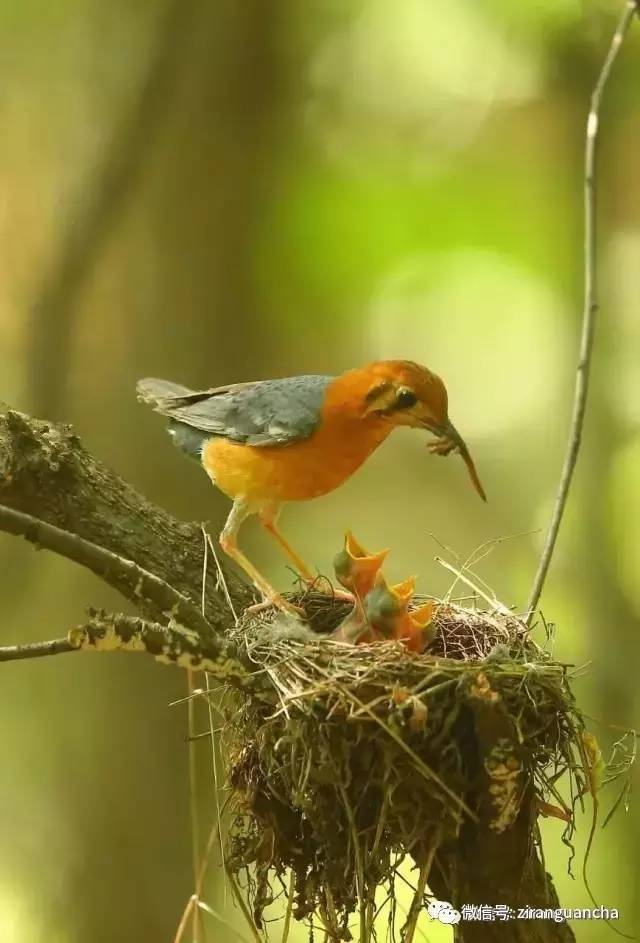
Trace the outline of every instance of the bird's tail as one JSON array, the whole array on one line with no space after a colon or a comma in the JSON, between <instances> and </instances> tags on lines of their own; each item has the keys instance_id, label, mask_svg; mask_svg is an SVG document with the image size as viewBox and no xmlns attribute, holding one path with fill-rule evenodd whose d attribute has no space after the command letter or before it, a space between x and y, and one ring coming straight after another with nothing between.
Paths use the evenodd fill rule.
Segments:
<instances>
[{"instance_id":1,"label":"bird's tail","mask_svg":"<svg viewBox=\"0 0 640 943\"><path fill-rule=\"evenodd\" d=\"M156 410L163 413L168 412L187 401L194 395L194 391L178 383L158 378L144 378L137 382L136 389L139 401L150 405Z\"/></svg>"}]
</instances>

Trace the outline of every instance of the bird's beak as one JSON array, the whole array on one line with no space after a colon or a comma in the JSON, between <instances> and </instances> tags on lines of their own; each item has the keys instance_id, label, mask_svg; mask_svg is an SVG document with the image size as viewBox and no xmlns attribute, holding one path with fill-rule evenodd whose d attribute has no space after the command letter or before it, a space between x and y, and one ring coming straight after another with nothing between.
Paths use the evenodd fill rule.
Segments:
<instances>
[{"instance_id":1,"label":"bird's beak","mask_svg":"<svg viewBox=\"0 0 640 943\"><path fill-rule=\"evenodd\" d=\"M434 442L430 443L429 448L435 454L447 455L452 451L457 450L466 464L473 486L483 501L488 501L467 446L463 439L451 422L447 421L444 425L428 424L428 428L439 438Z\"/></svg>"}]
</instances>

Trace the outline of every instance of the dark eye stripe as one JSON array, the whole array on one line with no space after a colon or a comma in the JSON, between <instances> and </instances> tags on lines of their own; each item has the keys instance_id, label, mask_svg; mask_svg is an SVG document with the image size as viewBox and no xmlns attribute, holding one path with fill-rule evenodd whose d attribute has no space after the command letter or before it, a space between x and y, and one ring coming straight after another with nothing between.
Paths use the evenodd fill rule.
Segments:
<instances>
[{"instance_id":1,"label":"dark eye stripe","mask_svg":"<svg viewBox=\"0 0 640 943\"><path fill-rule=\"evenodd\" d=\"M371 388L367 393L365 397L365 402L373 402L386 392L391 389L391 384L387 381L382 381Z\"/></svg>"}]
</instances>

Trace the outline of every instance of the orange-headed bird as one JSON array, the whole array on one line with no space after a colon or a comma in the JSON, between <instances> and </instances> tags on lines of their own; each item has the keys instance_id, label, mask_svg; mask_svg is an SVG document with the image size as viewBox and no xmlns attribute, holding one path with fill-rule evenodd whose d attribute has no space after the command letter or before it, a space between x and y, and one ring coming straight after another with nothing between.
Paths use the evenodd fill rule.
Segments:
<instances>
[{"instance_id":1,"label":"orange-headed bird","mask_svg":"<svg viewBox=\"0 0 640 943\"><path fill-rule=\"evenodd\" d=\"M233 506L220 537L221 548L239 564L267 600L286 610L292 609L241 551L236 540L241 523L253 513L276 539L304 580L313 581L314 575L284 538L276 523L280 509L284 502L306 500L331 492L351 476L397 426L408 426L430 431L438 438L428 445L434 454L446 455L455 450L463 457L477 492L486 499L466 445L448 418L448 395L443 381L427 368L411 361L396 360L375 362L336 376L303 376L243 383L196 392L170 381L151 378L141 380L137 387L139 398L170 419L169 431L176 445L201 463L215 485L233 500Z\"/></svg>"}]
</instances>

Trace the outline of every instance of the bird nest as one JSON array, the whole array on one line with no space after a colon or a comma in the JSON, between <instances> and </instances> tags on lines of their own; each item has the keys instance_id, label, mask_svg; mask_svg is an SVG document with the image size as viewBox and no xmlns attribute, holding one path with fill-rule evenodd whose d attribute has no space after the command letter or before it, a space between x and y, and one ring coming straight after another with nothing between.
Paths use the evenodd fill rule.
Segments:
<instances>
[{"instance_id":1,"label":"bird nest","mask_svg":"<svg viewBox=\"0 0 640 943\"><path fill-rule=\"evenodd\" d=\"M395 640L352 646L295 626L280 614L268 613L243 621L237 639L271 680L272 697L236 695L222 734L230 793L227 868L248 899L254 924L259 928L269 919L268 908L283 892L289 901L287 918L308 919L332 940L352 940L351 915L359 914L359 940L371 939L377 909L385 903L395 909L395 883L408 880L402 862L411 862L419 871L414 901L422 907L429 869L439 848L457 840L466 822L480 821L497 835L515 823L524 800L565 819L568 840L573 829L571 811L559 796L556 782L568 771L574 798L588 790L583 747L584 726L568 684L568 670L534 642L526 625L506 610L483 612L442 601L435 610L436 637L426 653L414 654ZM304 598L311 624L327 633L344 617L345 605L318 592ZM451 874L446 887L449 900L460 900ZM408 928L412 919L411 909L404 919Z\"/></svg>"}]
</instances>

